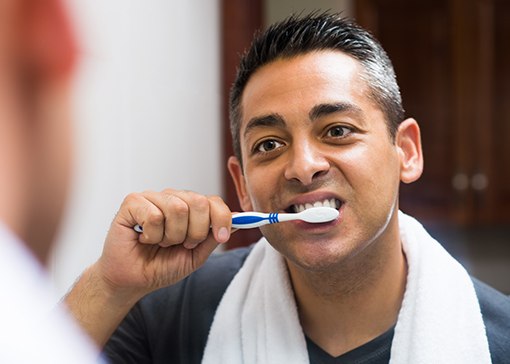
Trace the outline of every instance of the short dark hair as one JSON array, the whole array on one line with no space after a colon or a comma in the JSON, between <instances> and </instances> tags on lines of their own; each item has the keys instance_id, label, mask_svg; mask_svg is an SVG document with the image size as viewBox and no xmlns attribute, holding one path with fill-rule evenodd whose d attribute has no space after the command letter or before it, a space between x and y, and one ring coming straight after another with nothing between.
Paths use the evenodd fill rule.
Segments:
<instances>
[{"instance_id":1,"label":"short dark hair","mask_svg":"<svg viewBox=\"0 0 510 364\"><path fill-rule=\"evenodd\" d=\"M250 47L241 58L236 77L230 93L230 122L234 153L241 163L240 128L242 111L240 105L243 92L252 74L265 65L278 59L287 59L314 51L329 50L337 50L343 52L359 61L365 70L362 76L369 86L369 95L383 111L387 120L390 135L393 142L398 126L404 117L404 112L400 93L392 63L379 42L368 32L347 18L343 18L340 14L326 12L322 13L315 12L302 17L293 15L282 21L272 25L266 31L256 34Z\"/></svg>"}]
</instances>

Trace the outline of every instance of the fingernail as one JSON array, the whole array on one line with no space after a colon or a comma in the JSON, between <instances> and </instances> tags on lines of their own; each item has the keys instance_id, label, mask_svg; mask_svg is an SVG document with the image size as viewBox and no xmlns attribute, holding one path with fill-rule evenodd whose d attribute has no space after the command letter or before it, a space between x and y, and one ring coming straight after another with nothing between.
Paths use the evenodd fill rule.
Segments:
<instances>
[{"instance_id":1,"label":"fingernail","mask_svg":"<svg viewBox=\"0 0 510 364\"><path fill-rule=\"evenodd\" d=\"M229 238L229 234L230 236L228 229L224 227L223 227L219 229L218 234L218 238L220 241L221 242L226 242Z\"/></svg>"}]
</instances>

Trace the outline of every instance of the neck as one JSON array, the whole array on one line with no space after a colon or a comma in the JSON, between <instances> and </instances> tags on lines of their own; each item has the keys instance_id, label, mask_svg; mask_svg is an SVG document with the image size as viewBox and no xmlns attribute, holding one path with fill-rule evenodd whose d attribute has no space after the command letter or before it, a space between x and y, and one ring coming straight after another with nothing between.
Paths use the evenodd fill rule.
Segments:
<instances>
[{"instance_id":1,"label":"neck","mask_svg":"<svg viewBox=\"0 0 510 364\"><path fill-rule=\"evenodd\" d=\"M332 356L338 356L360 346L390 329L396 322L405 289L407 270L407 265L397 233L397 240L376 240L366 249L333 271L312 272L303 270L290 262L287 263L296 298L301 324L308 337Z\"/></svg>"}]
</instances>

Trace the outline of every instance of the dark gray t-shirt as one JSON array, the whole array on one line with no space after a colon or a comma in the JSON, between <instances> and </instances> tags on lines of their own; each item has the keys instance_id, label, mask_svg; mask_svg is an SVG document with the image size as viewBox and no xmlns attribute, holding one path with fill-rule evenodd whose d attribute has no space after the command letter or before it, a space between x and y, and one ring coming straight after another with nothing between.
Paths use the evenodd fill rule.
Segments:
<instances>
[{"instance_id":1,"label":"dark gray t-shirt","mask_svg":"<svg viewBox=\"0 0 510 364\"><path fill-rule=\"evenodd\" d=\"M310 363L317 364L387 364L390 358L391 346L394 333L394 328L392 328L378 337L363 345L337 357L332 356L326 352L307 337L306 338Z\"/></svg>"},{"instance_id":2,"label":"dark gray t-shirt","mask_svg":"<svg viewBox=\"0 0 510 364\"><path fill-rule=\"evenodd\" d=\"M251 248L242 248L210 257L207 263L200 269L184 280L175 285L157 291L143 298L130 312L112 336L104 350L105 356L113 363L165 363L200 364L210 328L218 305L227 287L244 262ZM510 298L473 278L487 331L493 363L510 363ZM388 363L393 333L393 328L377 338L337 358L333 358L308 339L307 344L311 363L356 363L371 364Z\"/></svg>"}]
</instances>

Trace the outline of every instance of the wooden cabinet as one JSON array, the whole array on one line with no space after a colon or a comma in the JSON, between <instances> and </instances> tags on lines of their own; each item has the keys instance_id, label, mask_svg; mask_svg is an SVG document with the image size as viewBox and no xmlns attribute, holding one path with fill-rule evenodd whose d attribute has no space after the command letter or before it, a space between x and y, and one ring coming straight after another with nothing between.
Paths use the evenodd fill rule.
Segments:
<instances>
[{"instance_id":1,"label":"wooden cabinet","mask_svg":"<svg viewBox=\"0 0 510 364\"><path fill-rule=\"evenodd\" d=\"M230 208L234 211L241 211L240 205L236 194L235 187L227 168L227 161L229 157L234 154L232 144L229 120L229 91L235 79L237 68L240 60L240 56L250 45L255 32L262 27L263 19L263 4L262 0L221 0L222 38L222 92L223 98L222 102L223 120L223 142L224 146L223 150L224 160L223 180L225 185L224 196L225 200ZM250 245L261 237L260 229L251 229L237 231L227 244L227 249Z\"/></svg>"},{"instance_id":2,"label":"wooden cabinet","mask_svg":"<svg viewBox=\"0 0 510 364\"><path fill-rule=\"evenodd\" d=\"M401 208L428 223L467 224L510 224L510 0L359 0L355 2L357 21L378 38L394 63L407 116L416 118L421 126L426 168L421 180L401 188Z\"/></svg>"}]
</instances>

